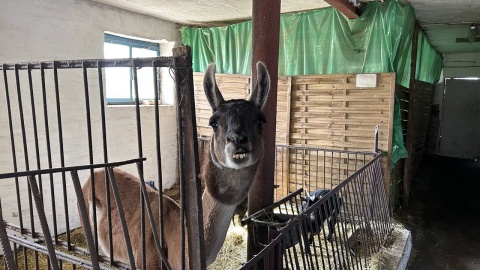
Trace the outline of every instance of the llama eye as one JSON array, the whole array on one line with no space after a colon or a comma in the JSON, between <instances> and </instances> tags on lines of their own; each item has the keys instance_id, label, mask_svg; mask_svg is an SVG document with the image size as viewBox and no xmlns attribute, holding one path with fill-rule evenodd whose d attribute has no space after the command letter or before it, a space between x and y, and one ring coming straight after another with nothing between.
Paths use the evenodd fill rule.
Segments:
<instances>
[{"instance_id":1,"label":"llama eye","mask_svg":"<svg viewBox=\"0 0 480 270\"><path fill-rule=\"evenodd\" d=\"M216 131L218 127L218 123L216 121L212 121L208 124L215 130L213 131Z\"/></svg>"},{"instance_id":2,"label":"llama eye","mask_svg":"<svg viewBox=\"0 0 480 270\"><path fill-rule=\"evenodd\" d=\"M257 123L258 127L261 128L262 128L262 127L265 122L266 121L261 120L258 120Z\"/></svg>"}]
</instances>

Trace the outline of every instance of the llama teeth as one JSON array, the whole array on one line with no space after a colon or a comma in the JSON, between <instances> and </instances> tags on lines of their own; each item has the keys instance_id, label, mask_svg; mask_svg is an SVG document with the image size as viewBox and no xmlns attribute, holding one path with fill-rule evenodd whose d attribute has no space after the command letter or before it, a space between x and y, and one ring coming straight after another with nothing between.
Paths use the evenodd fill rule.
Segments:
<instances>
[{"instance_id":1,"label":"llama teeth","mask_svg":"<svg viewBox=\"0 0 480 270\"><path fill-rule=\"evenodd\" d=\"M232 156L234 159L242 159L247 157L247 153L242 153L244 154L236 154Z\"/></svg>"}]
</instances>

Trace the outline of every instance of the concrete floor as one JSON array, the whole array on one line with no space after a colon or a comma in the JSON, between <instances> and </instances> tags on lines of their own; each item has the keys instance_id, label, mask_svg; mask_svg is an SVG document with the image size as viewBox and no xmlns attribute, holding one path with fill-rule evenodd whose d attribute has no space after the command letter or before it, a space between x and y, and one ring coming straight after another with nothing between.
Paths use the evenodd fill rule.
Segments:
<instances>
[{"instance_id":1,"label":"concrete floor","mask_svg":"<svg viewBox=\"0 0 480 270\"><path fill-rule=\"evenodd\" d=\"M409 208L398 210L398 217L412 233L413 247L408 269L415 270L435 270L450 269L461 270L480 269L480 161L466 160L442 157L430 157L425 160L413 182Z\"/></svg>"}]
</instances>

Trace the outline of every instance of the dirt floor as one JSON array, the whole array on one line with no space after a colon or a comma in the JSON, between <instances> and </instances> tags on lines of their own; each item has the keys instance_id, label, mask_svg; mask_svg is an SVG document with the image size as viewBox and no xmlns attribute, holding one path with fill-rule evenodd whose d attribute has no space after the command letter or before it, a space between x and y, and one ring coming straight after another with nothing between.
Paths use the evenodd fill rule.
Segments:
<instances>
[{"instance_id":1,"label":"dirt floor","mask_svg":"<svg viewBox=\"0 0 480 270\"><path fill-rule=\"evenodd\" d=\"M440 270L446 269L451 270L461 270L480 269L480 161L466 160L442 157L430 157L423 162L416 177L412 182L410 205L407 209L399 209L397 218L412 232L413 247L408 269L413 270L427 270L431 269Z\"/></svg>"}]
</instances>

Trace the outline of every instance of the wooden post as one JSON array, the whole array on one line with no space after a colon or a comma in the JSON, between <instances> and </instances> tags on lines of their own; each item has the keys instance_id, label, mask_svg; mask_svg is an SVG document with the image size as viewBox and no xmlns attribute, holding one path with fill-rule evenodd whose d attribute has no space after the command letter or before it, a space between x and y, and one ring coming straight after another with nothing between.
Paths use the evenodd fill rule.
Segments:
<instances>
[{"instance_id":1,"label":"wooden post","mask_svg":"<svg viewBox=\"0 0 480 270\"><path fill-rule=\"evenodd\" d=\"M351 3L346 0L325 0L325 2L329 4L347 17L347 18L352 19L358 18L359 16L357 12L357 8L352 5Z\"/></svg>"},{"instance_id":2,"label":"wooden post","mask_svg":"<svg viewBox=\"0 0 480 270\"><path fill-rule=\"evenodd\" d=\"M415 134L416 134L415 129L414 120L415 84L416 63L417 53L417 46L418 38L419 24L420 23L416 22L413 34L412 41L411 64L411 73L409 87L409 94L408 115L407 128L406 145L408 156L405 161L404 177L403 188L403 207L406 208L409 203L409 197L411 182L412 162L412 158L414 154L414 147L413 149Z\"/></svg>"},{"instance_id":3,"label":"wooden post","mask_svg":"<svg viewBox=\"0 0 480 270\"><path fill-rule=\"evenodd\" d=\"M172 49L176 68L175 75L175 80L178 87L176 95L177 105L177 117L179 153L180 174L181 188L185 194L181 194L184 210L185 208L186 225L188 229L188 254L186 254L189 258L189 269L206 269L206 262L203 223L203 214L201 202L201 182L198 178L199 172L199 168L198 146L196 125L193 77L191 51L190 47L180 47Z\"/></svg>"},{"instance_id":4,"label":"wooden post","mask_svg":"<svg viewBox=\"0 0 480 270\"><path fill-rule=\"evenodd\" d=\"M248 202L248 213L252 214L273 203L274 193L275 148L276 132L277 89L278 83L278 64L279 42L280 20L280 0L264 1L266 0L253 0L252 7L252 87L256 81L256 65L257 61L261 61L265 64L270 76L271 85L264 111L267 120L263 132L263 136L265 151L263 159L260 163L256 178L254 181L250 190ZM247 253L248 258L251 258L263 248L254 244L253 237L253 226L249 226L248 252ZM266 235L262 242L269 239Z\"/></svg>"}]
</instances>

